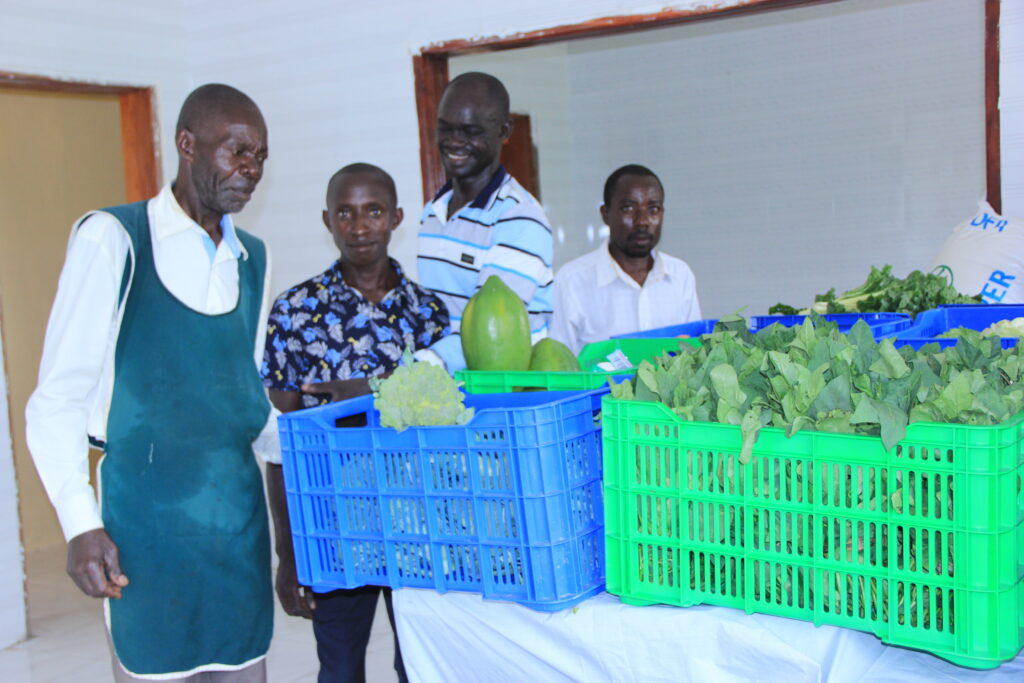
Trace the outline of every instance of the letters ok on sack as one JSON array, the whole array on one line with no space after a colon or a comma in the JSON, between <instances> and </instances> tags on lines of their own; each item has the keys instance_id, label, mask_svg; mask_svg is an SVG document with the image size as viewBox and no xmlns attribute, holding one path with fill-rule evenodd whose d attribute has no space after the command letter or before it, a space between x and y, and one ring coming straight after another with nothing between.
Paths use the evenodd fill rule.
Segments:
<instances>
[{"instance_id":1,"label":"letters ok on sack","mask_svg":"<svg viewBox=\"0 0 1024 683\"><path fill-rule=\"evenodd\" d=\"M970 295L981 294L984 304L1024 303L1024 221L998 215L984 200L979 205L977 214L956 226L936 257L933 272L944 275L959 292Z\"/></svg>"}]
</instances>

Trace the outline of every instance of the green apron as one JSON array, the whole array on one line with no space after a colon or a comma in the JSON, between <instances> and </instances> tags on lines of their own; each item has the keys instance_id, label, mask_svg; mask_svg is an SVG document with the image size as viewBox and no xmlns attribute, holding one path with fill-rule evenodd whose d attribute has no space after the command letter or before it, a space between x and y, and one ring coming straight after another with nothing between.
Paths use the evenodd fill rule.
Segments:
<instances>
[{"instance_id":1,"label":"green apron","mask_svg":"<svg viewBox=\"0 0 1024 683\"><path fill-rule=\"evenodd\" d=\"M273 611L269 536L261 475L251 445L266 422L270 408L252 355L258 327L266 262L263 243L239 230L236 234L250 255L239 263L239 300L235 309L222 315L202 315L179 302L160 282L155 266L145 202L106 209L122 223L134 248L134 267L116 347L114 384L101 477L102 514L106 530L120 549L121 566L130 581L121 599L108 601L112 641L121 664L133 675L186 672L208 664L240 665L265 654L270 644Z\"/></svg>"}]
</instances>

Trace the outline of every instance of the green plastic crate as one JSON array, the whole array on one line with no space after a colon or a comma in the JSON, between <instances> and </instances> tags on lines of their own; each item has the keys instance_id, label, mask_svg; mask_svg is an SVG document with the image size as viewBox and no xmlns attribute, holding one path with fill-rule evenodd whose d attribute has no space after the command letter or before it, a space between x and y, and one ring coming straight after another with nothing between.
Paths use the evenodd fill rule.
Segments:
<instances>
[{"instance_id":1,"label":"green plastic crate","mask_svg":"<svg viewBox=\"0 0 1024 683\"><path fill-rule=\"evenodd\" d=\"M618 339L592 343L585 346L578 357L583 371L571 372L501 371L473 371L465 370L456 372L455 378L463 382L466 393L504 393L525 389L535 389L555 391L580 390L592 390L606 385L609 377L624 377L632 375L636 370L612 371L595 370L596 364L605 360L608 354L616 350L621 350L635 367L645 360L650 360L668 351L678 351L681 342L696 346L700 344L699 338L662 338L658 339Z\"/></svg>"},{"instance_id":2,"label":"green plastic crate","mask_svg":"<svg viewBox=\"0 0 1024 683\"><path fill-rule=\"evenodd\" d=\"M738 426L682 421L664 404L605 398L602 404L607 590L629 604L718 605L872 632L886 643L928 651L962 666L985 669L1015 657L1024 645L1024 519L1024 413L1001 425L988 427L925 423L910 424L906 438L887 453L878 437L800 431L788 440L781 428L762 428L750 463L739 464L740 433Z\"/></svg>"}]
</instances>

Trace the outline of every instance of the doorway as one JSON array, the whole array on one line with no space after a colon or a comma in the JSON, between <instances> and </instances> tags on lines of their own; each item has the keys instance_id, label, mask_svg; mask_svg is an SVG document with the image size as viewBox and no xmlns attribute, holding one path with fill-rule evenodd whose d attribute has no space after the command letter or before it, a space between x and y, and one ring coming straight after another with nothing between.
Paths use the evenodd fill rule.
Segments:
<instances>
[{"instance_id":1,"label":"doorway","mask_svg":"<svg viewBox=\"0 0 1024 683\"><path fill-rule=\"evenodd\" d=\"M531 120L529 114L510 113L509 117L513 125L511 135L504 143L501 154L501 161L508 173L514 177L531 194L537 199L541 200L536 148L534 144L531 129Z\"/></svg>"},{"instance_id":2,"label":"doorway","mask_svg":"<svg viewBox=\"0 0 1024 683\"><path fill-rule=\"evenodd\" d=\"M0 93L0 147L5 151L0 160L0 318L2 328L6 390L9 394L9 426L14 455L22 545L27 553L63 541L63 536L25 444L24 408L36 382L46 324L63 261L71 222L90 209L153 196L158 183L150 89L60 82L42 78L5 74Z\"/></svg>"}]
</instances>

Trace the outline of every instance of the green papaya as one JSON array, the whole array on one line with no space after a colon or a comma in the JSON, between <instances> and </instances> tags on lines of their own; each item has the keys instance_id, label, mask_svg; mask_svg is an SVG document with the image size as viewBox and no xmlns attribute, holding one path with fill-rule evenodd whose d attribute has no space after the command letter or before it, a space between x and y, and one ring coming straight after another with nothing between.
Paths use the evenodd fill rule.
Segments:
<instances>
[{"instance_id":1,"label":"green papaya","mask_svg":"<svg viewBox=\"0 0 1024 683\"><path fill-rule=\"evenodd\" d=\"M526 308L519 296L498 277L491 275L468 302L464 310L460 328L461 343L468 370L524 371L529 368L532 350L529 320Z\"/></svg>"},{"instance_id":2,"label":"green papaya","mask_svg":"<svg viewBox=\"0 0 1024 683\"><path fill-rule=\"evenodd\" d=\"M577 372L582 370L577 358L565 344L551 338L544 338L537 342L532 349L529 367L530 371L559 372Z\"/></svg>"}]
</instances>

